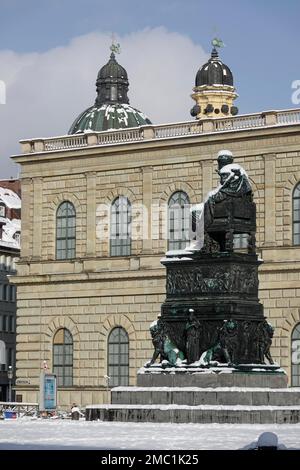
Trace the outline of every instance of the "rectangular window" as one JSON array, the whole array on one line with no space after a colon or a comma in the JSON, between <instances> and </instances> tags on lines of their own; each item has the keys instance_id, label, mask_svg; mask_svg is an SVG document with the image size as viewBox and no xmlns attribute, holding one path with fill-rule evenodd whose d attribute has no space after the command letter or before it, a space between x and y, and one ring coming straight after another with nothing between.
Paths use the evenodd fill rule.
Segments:
<instances>
[{"instance_id":1,"label":"rectangular window","mask_svg":"<svg viewBox=\"0 0 300 470\"><path fill-rule=\"evenodd\" d=\"M9 332L14 332L14 316L10 315L9 318Z\"/></svg>"},{"instance_id":2,"label":"rectangular window","mask_svg":"<svg viewBox=\"0 0 300 470\"><path fill-rule=\"evenodd\" d=\"M294 227L293 240L293 244L295 245L299 245L300 243L300 223L298 222L294 222Z\"/></svg>"},{"instance_id":3,"label":"rectangular window","mask_svg":"<svg viewBox=\"0 0 300 470\"><path fill-rule=\"evenodd\" d=\"M9 285L9 301L12 302L14 301L14 287L13 285Z\"/></svg>"},{"instance_id":4,"label":"rectangular window","mask_svg":"<svg viewBox=\"0 0 300 470\"><path fill-rule=\"evenodd\" d=\"M6 284L4 284L3 287L3 299L4 301L8 301L9 297L7 296L9 295L8 292L9 292L8 287L10 287Z\"/></svg>"},{"instance_id":5,"label":"rectangular window","mask_svg":"<svg viewBox=\"0 0 300 470\"><path fill-rule=\"evenodd\" d=\"M3 331L6 332L8 331L8 317L7 315L3 315Z\"/></svg>"}]
</instances>

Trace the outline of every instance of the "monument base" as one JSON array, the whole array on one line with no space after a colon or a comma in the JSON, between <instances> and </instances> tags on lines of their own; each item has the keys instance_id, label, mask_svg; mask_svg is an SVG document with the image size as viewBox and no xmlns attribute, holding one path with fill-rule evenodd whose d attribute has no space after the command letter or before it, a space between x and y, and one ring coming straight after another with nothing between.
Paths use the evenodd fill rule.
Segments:
<instances>
[{"instance_id":1,"label":"monument base","mask_svg":"<svg viewBox=\"0 0 300 470\"><path fill-rule=\"evenodd\" d=\"M241 365L237 367L230 367L225 364L219 366L206 368L193 366L177 367L164 367L158 363L148 368L144 367L140 369L137 374L137 385L141 387L210 387L214 388L221 387L255 387L280 388L287 387L288 380L285 371L276 365Z\"/></svg>"},{"instance_id":2,"label":"monument base","mask_svg":"<svg viewBox=\"0 0 300 470\"><path fill-rule=\"evenodd\" d=\"M278 367L271 369L259 367L253 367L251 371L244 372L228 367L221 367L206 369L192 367L180 368L164 368L158 365L149 368L141 368L138 372L137 381L138 387L114 387L111 392L112 404L108 405L91 405L86 408L86 420L146 422L203 423L230 423L234 424L251 423L300 423L300 388L287 388L287 377L284 371Z\"/></svg>"}]
</instances>

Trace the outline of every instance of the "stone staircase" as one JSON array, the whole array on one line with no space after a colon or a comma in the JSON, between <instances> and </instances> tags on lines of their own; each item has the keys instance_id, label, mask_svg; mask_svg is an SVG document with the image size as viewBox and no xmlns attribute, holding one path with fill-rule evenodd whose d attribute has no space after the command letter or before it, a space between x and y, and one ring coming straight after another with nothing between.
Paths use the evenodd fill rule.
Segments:
<instances>
[{"instance_id":1,"label":"stone staircase","mask_svg":"<svg viewBox=\"0 0 300 470\"><path fill-rule=\"evenodd\" d=\"M286 388L286 377L283 371L267 373L260 372L235 374L222 371L205 373L197 371L190 371L183 373L174 373L174 369L151 372L141 370L138 376L138 387L119 387L113 388L111 393L112 405L91 405L86 408L86 420L149 422L200 423L231 423L235 424L248 423L300 423L300 388Z\"/></svg>"}]
</instances>

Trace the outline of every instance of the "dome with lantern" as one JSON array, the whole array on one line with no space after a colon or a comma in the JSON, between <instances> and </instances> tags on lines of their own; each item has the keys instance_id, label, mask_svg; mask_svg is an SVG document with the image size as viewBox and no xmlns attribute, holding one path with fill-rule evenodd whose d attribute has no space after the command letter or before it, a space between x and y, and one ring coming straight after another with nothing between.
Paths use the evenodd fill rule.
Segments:
<instances>
[{"instance_id":1,"label":"dome with lantern","mask_svg":"<svg viewBox=\"0 0 300 470\"><path fill-rule=\"evenodd\" d=\"M137 127L152 124L147 116L140 111L130 106L127 94L129 86L128 76L126 70L116 61L115 52L119 52L119 45L112 44L110 59L100 70L97 77L96 84L97 96L94 105L83 111L76 119L69 130L69 134L74 134L87 132L113 130L127 128Z\"/></svg>"},{"instance_id":2,"label":"dome with lantern","mask_svg":"<svg viewBox=\"0 0 300 470\"><path fill-rule=\"evenodd\" d=\"M233 76L231 71L229 67L220 60L216 47L213 47L209 61L202 66L198 71L196 75L195 84L196 86L207 85L226 85L233 86Z\"/></svg>"},{"instance_id":3,"label":"dome with lantern","mask_svg":"<svg viewBox=\"0 0 300 470\"><path fill-rule=\"evenodd\" d=\"M220 39L214 38L212 41L212 50L210 59L205 64L201 66L196 74L194 92L191 97L197 102L191 110L191 115L199 119L215 117L221 117L234 116L238 113L238 109L233 103L238 96L235 90L233 80L233 75L229 67L219 58L218 48L225 46Z\"/></svg>"}]
</instances>

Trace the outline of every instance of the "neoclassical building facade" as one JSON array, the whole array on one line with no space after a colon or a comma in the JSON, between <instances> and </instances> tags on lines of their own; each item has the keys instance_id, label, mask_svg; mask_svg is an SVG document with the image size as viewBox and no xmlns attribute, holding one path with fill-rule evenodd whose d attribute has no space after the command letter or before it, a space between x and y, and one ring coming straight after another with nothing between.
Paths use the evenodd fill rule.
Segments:
<instances>
[{"instance_id":1,"label":"neoclassical building facade","mask_svg":"<svg viewBox=\"0 0 300 470\"><path fill-rule=\"evenodd\" d=\"M48 139L29 139L21 142L22 152L12 158L21 165L22 197L22 246L17 275L10 280L17 285L17 347L16 392L23 401L37 401L41 368L46 360L48 368L58 375L58 406L67 407L74 401L82 405L105 402L107 398L107 385L135 385L136 371L152 356L152 346L149 330L150 323L156 319L165 296L165 270L159 261L167 249L184 248L188 240L183 207L199 203L218 183L216 155L222 148L233 152L235 162L245 167L251 181L257 206L257 243L263 263L260 269L260 298L264 305L266 316L275 328L272 355L287 371L291 385L300 385L299 347L300 339L300 110L271 111L249 115L237 116L235 107L228 105L228 96L236 97L232 81L224 83L226 103L222 104L221 82L224 66L212 79L207 68L203 77L198 71L195 93L201 95L193 112L197 120L173 124L153 125L145 115L129 106L127 95L128 81L126 71L117 63L113 53L109 62L100 70L97 80L97 99L95 105L80 115L72 126L70 135ZM214 79L218 85L213 102L203 106L203 88L213 86ZM114 129L104 127L105 118L116 124ZM214 52L209 62L209 68L217 60L222 64ZM242 239L236 239L236 249L242 249Z\"/></svg>"}]
</instances>

